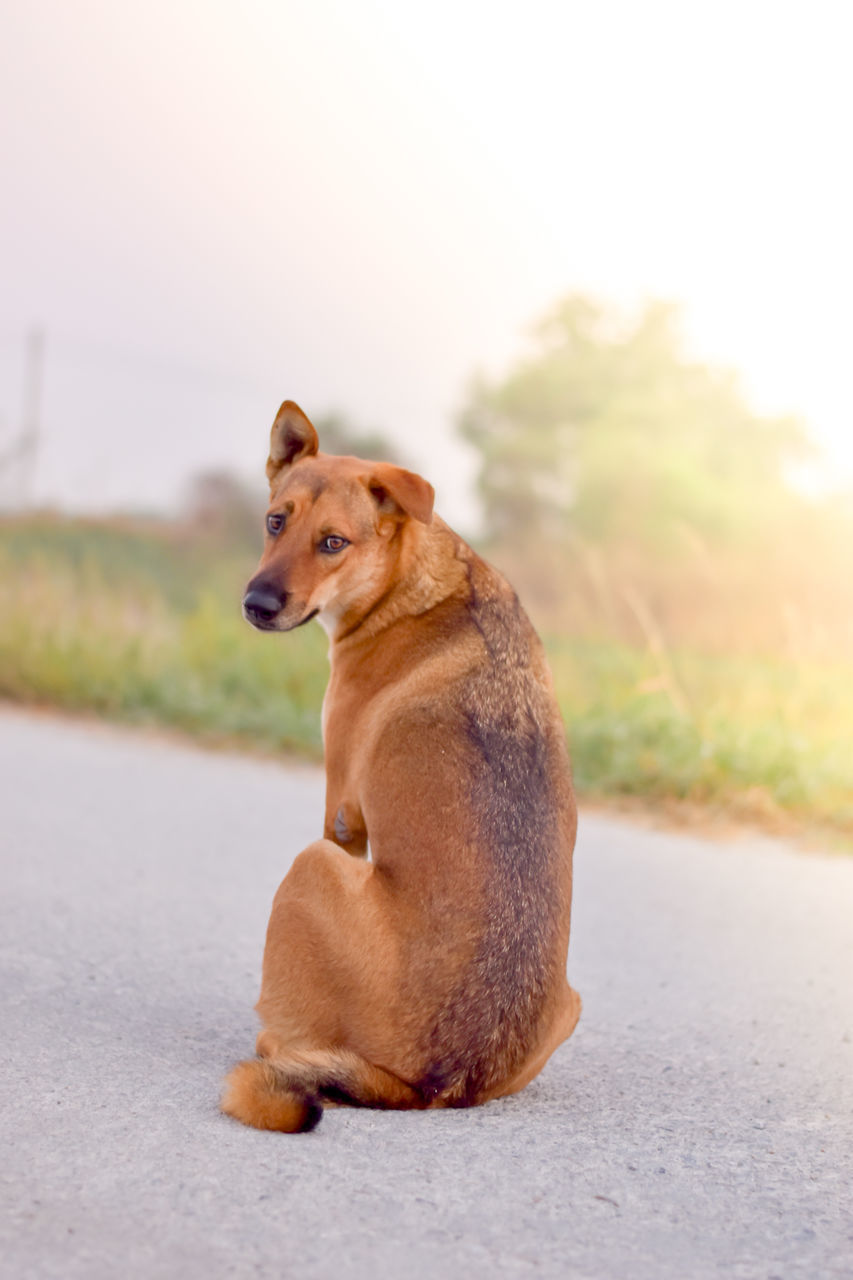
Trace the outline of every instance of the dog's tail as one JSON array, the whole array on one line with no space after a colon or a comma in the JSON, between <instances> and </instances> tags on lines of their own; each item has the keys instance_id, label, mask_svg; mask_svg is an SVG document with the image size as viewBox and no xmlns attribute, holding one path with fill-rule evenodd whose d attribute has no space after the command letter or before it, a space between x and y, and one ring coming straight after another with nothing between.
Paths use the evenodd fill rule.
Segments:
<instances>
[{"instance_id":1,"label":"dog's tail","mask_svg":"<svg viewBox=\"0 0 853 1280\"><path fill-rule=\"evenodd\" d=\"M422 1108L427 1104L419 1092L389 1072L346 1050L295 1051L273 1058L258 1058L241 1062L227 1075L221 1107L225 1113L252 1127L293 1133L311 1131L321 1119L323 1101L378 1108L405 1109Z\"/></svg>"}]
</instances>

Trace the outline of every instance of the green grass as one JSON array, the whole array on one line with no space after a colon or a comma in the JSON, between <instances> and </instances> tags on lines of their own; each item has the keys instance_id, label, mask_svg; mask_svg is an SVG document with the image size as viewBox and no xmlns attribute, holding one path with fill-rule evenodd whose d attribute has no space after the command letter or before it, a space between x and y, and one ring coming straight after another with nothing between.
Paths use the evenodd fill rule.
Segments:
<instances>
[{"instance_id":1,"label":"green grass","mask_svg":"<svg viewBox=\"0 0 853 1280\"><path fill-rule=\"evenodd\" d=\"M319 628L307 627L282 637L259 635L242 622L238 608L242 585L255 567L252 552L229 560L180 542L171 530L112 528L77 521L0 522L0 697L26 703L89 711L120 721L171 726L206 739L321 755L320 708L327 676L326 641ZM618 643L560 636L547 641L559 701L566 720L579 792L594 797L635 797L661 803L687 801L775 823L816 824L849 837L853 832L853 664L652 652Z\"/></svg>"},{"instance_id":2,"label":"green grass","mask_svg":"<svg viewBox=\"0 0 853 1280\"><path fill-rule=\"evenodd\" d=\"M695 802L783 827L786 818L804 824L817 823L853 834L853 791L850 762L853 757L853 664L671 653L664 672L656 655L621 645L564 639L553 639L548 646L560 704L567 721L578 789L586 794Z\"/></svg>"},{"instance_id":3,"label":"green grass","mask_svg":"<svg viewBox=\"0 0 853 1280\"><path fill-rule=\"evenodd\" d=\"M253 633L239 615L240 588L252 569L252 559L226 563L152 532L115 531L96 526L81 531L73 523L53 522L47 527L0 524L0 698L94 712L120 721L171 726L215 740L241 739L265 747L299 750L320 757L322 748L318 714L327 675L325 639L311 627L292 634L286 648Z\"/></svg>"}]
</instances>

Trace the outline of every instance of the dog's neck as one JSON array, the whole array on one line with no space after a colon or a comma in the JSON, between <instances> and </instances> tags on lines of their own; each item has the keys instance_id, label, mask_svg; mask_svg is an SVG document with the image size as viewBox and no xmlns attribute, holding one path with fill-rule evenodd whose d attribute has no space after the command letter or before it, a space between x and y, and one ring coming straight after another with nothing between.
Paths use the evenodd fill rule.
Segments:
<instances>
[{"instance_id":1,"label":"dog's neck","mask_svg":"<svg viewBox=\"0 0 853 1280\"><path fill-rule=\"evenodd\" d=\"M410 520L400 531L400 544L396 569L387 587L365 611L353 611L336 614L331 610L321 612L317 618L329 637L332 648L369 641L402 619L422 615L455 594L465 591L468 578L467 564L463 554L467 549L461 539L439 517L435 516L428 526Z\"/></svg>"}]
</instances>

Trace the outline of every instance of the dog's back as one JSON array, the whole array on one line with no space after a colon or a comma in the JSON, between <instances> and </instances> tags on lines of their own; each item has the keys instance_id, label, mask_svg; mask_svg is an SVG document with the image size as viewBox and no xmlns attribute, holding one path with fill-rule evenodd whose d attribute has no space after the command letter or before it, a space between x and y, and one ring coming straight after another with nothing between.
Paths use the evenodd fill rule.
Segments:
<instances>
[{"instance_id":1,"label":"dog's back","mask_svg":"<svg viewBox=\"0 0 853 1280\"><path fill-rule=\"evenodd\" d=\"M437 1008L427 1022L420 1046L424 1066L415 1083L426 1099L440 1098L447 1105L466 1105L483 1099L515 1076L543 1038L543 1031L568 992L565 976L571 897L571 863L576 817L564 731L555 706L541 644L514 592L497 573L455 537L455 559L466 564L465 582L458 595L420 623L422 661L429 661L431 644L424 634L433 628L446 676L425 707L417 695L415 717L422 714L424 739L449 756L455 778L446 783L443 810L455 818L455 845L447 852L455 874L446 874L437 890L436 921L459 905L450 898L464 892L477 941L447 986L446 968ZM441 935L426 939L426 950L441 953ZM374 857L382 861L382 844L374 846ZM427 1001L416 995L422 1018ZM456 910L456 929L465 912ZM414 767L423 763L417 750ZM419 957L430 968L429 955Z\"/></svg>"},{"instance_id":2,"label":"dog's back","mask_svg":"<svg viewBox=\"0 0 853 1280\"><path fill-rule=\"evenodd\" d=\"M471 766L461 784L480 832L486 865L488 906L484 931L469 968L448 999L429 1037L431 1066L419 1084L426 1094L434 1091L455 1104L478 1099L515 1074L540 1037L551 994L565 972L575 817L562 725L555 724L552 700L542 682L543 664L539 643L516 597L489 569L473 559L467 613L482 642L482 660L465 673L454 692Z\"/></svg>"}]
</instances>

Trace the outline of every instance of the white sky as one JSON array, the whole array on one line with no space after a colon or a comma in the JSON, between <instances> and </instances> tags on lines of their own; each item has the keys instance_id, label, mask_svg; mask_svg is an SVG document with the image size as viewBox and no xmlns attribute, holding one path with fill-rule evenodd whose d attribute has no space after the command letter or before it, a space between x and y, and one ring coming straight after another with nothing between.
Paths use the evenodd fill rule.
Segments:
<instances>
[{"instance_id":1,"label":"white sky","mask_svg":"<svg viewBox=\"0 0 853 1280\"><path fill-rule=\"evenodd\" d=\"M581 288L628 305L656 295L684 302L690 349L703 359L737 365L758 408L801 412L831 452L833 474L853 476L852 299L853 10L847 2L600 0L549 2L266 0L5 0L0 21L0 454L20 429L23 335L35 323L46 330L46 381L35 497L77 507L174 505L188 472L223 464L261 476L269 424L282 397L296 398L311 415L336 407L394 437L437 486L441 508L464 526L470 460L453 438L452 419L474 370L502 371L523 348L525 331L564 292Z\"/></svg>"}]
</instances>

